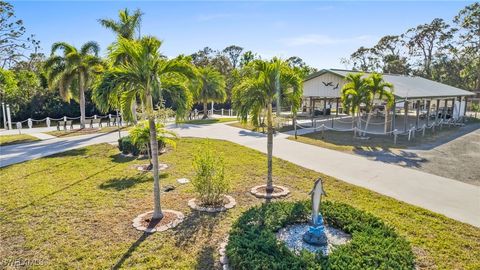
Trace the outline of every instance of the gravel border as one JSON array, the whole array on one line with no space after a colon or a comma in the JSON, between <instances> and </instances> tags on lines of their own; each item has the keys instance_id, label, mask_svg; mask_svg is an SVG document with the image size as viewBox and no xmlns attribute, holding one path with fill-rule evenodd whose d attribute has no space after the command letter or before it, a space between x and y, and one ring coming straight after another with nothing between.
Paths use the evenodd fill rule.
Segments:
<instances>
[{"instance_id":1,"label":"gravel border","mask_svg":"<svg viewBox=\"0 0 480 270\"><path fill-rule=\"evenodd\" d=\"M273 185L274 188L280 189L283 191L279 192L270 193L262 192L258 191L259 188L264 188L266 187L265 183L264 185L259 185L252 188L250 192L253 195L258 198L265 198L269 199L274 198L279 198L287 196L290 192L290 190L286 187L277 185Z\"/></svg>"},{"instance_id":2,"label":"gravel border","mask_svg":"<svg viewBox=\"0 0 480 270\"><path fill-rule=\"evenodd\" d=\"M195 198L189 200L188 202L188 206L193 209L198 211L205 212L213 213L225 211L232 208L236 206L236 201L233 197L228 195L224 195L224 196L228 201L228 203L220 207L203 207L197 204L197 199Z\"/></svg>"},{"instance_id":3,"label":"gravel border","mask_svg":"<svg viewBox=\"0 0 480 270\"><path fill-rule=\"evenodd\" d=\"M173 210L166 209L161 211L175 214L178 217L175 220L165 225L158 227L153 228L149 228L142 226L141 222L145 216L149 215L149 214L153 213L153 211L149 211L142 214L141 214L131 221L134 223L132 224L135 229L149 233L160 232L165 231L167 230L175 227L183 221L185 217L181 212Z\"/></svg>"},{"instance_id":4,"label":"gravel border","mask_svg":"<svg viewBox=\"0 0 480 270\"><path fill-rule=\"evenodd\" d=\"M226 246L228 245L229 237L228 235L224 241L220 243L218 250L220 256L219 260L223 270L230 270L229 262L228 258L226 254Z\"/></svg>"}]
</instances>

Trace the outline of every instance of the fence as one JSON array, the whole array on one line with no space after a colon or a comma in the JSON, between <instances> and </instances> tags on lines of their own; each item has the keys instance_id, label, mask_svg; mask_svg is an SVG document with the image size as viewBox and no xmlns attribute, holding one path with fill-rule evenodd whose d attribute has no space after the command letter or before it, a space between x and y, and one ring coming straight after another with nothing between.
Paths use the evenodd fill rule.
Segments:
<instances>
[{"instance_id":1,"label":"fence","mask_svg":"<svg viewBox=\"0 0 480 270\"><path fill-rule=\"evenodd\" d=\"M295 138L297 138L297 128L309 130L313 130L314 132L321 131L329 130L341 132L352 132L356 135L357 134L363 134L364 137L366 134L377 135L384 135L389 136L393 135L394 144L397 144L397 136L407 136L408 142L415 138L417 132L422 132L422 136L425 136L425 131L430 128L434 133L437 126L441 128L445 125L452 126L462 126L465 124L459 122L463 119L455 120L451 118L447 120L441 119L439 121L435 121L429 125L423 124L421 127L417 128L413 126L409 129L403 132L399 131L396 129L386 132L375 132L364 130L355 126L345 129L341 129L329 127L324 124L317 126L317 122L316 119L312 120L312 126L308 127L307 126L303 126L294 121ZM344 123L352 124L353 120L348 122L341 122ZM360 121L364 121L361 118Z\"/></svg>"}]
</instances>

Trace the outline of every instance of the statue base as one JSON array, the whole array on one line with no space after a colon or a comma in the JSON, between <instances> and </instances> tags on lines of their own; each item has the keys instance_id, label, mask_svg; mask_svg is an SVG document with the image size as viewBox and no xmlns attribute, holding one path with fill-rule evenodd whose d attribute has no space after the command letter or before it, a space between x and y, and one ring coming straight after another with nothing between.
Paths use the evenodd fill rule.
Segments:
<instances>
[{"instance_id":1,"label":"statue base","mask_svg":"<svg viewBox=\"0 0 480 270\"><path fill-rule=\"evenodd\" d=\"M327 243L327 237L325 233L323 223L322 225L315 227L311 226L307 232L303 235L303 240L307 243L312 245L319 246L326 245Z\"/></svg>"}]
</instances>

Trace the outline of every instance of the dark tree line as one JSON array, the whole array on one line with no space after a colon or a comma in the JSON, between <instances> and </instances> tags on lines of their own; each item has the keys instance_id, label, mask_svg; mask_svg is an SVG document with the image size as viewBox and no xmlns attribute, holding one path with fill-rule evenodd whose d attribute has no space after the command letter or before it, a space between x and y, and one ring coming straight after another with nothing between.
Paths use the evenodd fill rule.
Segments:
<instances>
[{"instance_id":1,"label":"dark tree line","mask_svg":"<svg viewBox=\"0 0 480 270\"><path fill-rule=\"evenodd\" d=\"M374 71L379 72L420 76L467 90L480 91L480 3L476 2L464 8L449 22L441 18L435 18L430 22L413 27L398 35L388 35L381 38L376 45L370 48L360 47L346 59L342 59L342 62L356 70L370 72Z\"/></svg>"}]
</instances>

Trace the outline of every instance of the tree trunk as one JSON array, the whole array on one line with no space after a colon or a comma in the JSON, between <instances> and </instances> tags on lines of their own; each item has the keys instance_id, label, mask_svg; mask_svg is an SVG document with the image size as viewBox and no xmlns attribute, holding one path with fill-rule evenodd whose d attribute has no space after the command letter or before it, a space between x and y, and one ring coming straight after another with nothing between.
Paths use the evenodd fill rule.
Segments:
<instances>
[{"instance_id":1,"label":"tree trunk","mask_svg":"<svg viewBox=\"0 0 480 270\"><path fill-rule=\"evenodd\" d=\"M116 113L116 121L117 127L119 138L120 140L121 138L121 131L120 124L119 111L117 108Z\"/></svg>"},{"instance_id":2,"label":"tree trunk","mask_svg":"<svg viewBox=\"0 0 480 270\"><path fill-rule=\"evenodd\" d=\"M270 102L268 103L267 120L267 160L268 167L267 184L266 189L267 193L273 192L272 170L273 170L272 164L273 146L273 129L272 108L272 103Z\"/></svg>"},{"instance_id":3,"label":"tree trunk","mask_svg":"<svg viewBox=\"0 0 480 270\"><path fill-rule=\"evenodd\" d=\"M203 103L203 110L204 114L202 118L203 119L207 119L208 117L208 103L209 102L205 101Z\"/></svg>"},{"instance_id":4,"label":"tree trunk","mask_svg":"<svg viewBox=\"0 0 480 270\"><path fill-rule=\"evenodd\" d=\"M135 99L134 101L131 105L132 116L133 120L133 124L137 124L137 104Z\"/></svg>"},{"instance_id":5,"label":"tree trunk","mask_svg":"<svg viewBox=\"0 0 480 270\"><path fill-rule=\"evenodd\" d=\"M153 167L154 187L154 208L153 219L159 219L163 218L163 214L161 210L160 186L159 179L158 156L158 147L157 134L155 126L155 119L153 113L153 101L151 95L147 94L147 104L149 128L150 132L150 137L151 155L152 159L151 159Z\"/></svg>"},{"instance_id":6,"label":"tree trunk","mask_svg":"<svg viewBox=\"0 0 480 270\"><path fill-rule=\"evenodd\" d=\"M389 109L386 105L385 108L385 117L384 132L385 133L389 132L388 123L389 113Z\"/></svg>"},{"instance_id":7,"label":"tree trunk","mask_svg":"<svg viewBox=\"0 0 480 270\"><path fill-rule=\"evenodd\" d=\"M370 120L371 120L371 116L372 112L370 112L372 111L368 112L367 120L365 126L365 131L363 132L363 136L366 136L366 134Z\"/></svg>"},{"instance_id":8,"label":"tree trunk","mask_svg":"<svg viewBox=\"0 0 480 270\"><path fill-rule=\"evenodd\" d=\"M80 127L81 129L85 128L85 93L84 82L84 78L83 74L80 74L79 87L80 92L79 94L80 112Z\"/></svg>"}]
</instances>

